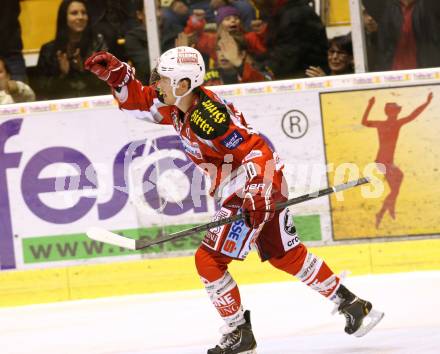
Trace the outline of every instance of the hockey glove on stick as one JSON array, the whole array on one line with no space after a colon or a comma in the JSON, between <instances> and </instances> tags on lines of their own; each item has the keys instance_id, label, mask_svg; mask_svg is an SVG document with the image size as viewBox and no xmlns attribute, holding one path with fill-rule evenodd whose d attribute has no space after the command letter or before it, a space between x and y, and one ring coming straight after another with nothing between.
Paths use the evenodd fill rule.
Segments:
<instances>
[{"instance_id":1,"label":"hockey glove on stick","mask_svg":"<svg viewBox=\"0 0 440 354\"><path fill-rule=\"evenodd\" d=\"M134 69L130 67L126 62L122 62L110 53L103 51L99 51L90 56L85 63L85 69L90 71L100 79L106 82L110 86L114 88L120 88L128 84L134 77Z\"/></svg>"},{"instance_id":2,"label":"hockey glove on stick","mask_svg":"<svg viewBox=\"0 0 440 354\"><path fill-rule=\"evenodd\" d=\"M272 196L272 182L264 181L262 177L257 176L248 181L246 184L244 192L245 192L242 207L242 209L245 215L245 221L247 226L253 228L258 228L260 224L270 221L274 217L275 211L275 203Z\"/></svg>"}]
</instances>

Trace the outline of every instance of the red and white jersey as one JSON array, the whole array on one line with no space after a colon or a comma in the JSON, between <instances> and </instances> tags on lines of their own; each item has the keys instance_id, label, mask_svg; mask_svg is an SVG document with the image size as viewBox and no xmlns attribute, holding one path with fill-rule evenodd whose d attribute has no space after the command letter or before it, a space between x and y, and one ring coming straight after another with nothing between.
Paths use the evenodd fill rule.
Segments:
<instances>
[{"instance_id":1,"label":"red and white jersey","mask_svg":"<svg viewBox=\"0 0 440 354\"><path fill-rule=\"evenodd\" d=\"M277 156L262 137L257 133L249 128L241 112L237 111L232 104L220 98L213 92L203 87L198 88L193 91L195 95L190 108L185 114L175 106L166 105L159 100L157 91L154 86L144 86L137 80L132 80L118 92L114 91L114 95L118 102L120 109L140 119L154 123L172 125L181 139L186 155L210 177L211 181L210 193L224 200L237 191L243 188L246 181L246 170L239 166L253 165L256 169L256 174L263 176L265 172L270 170L269 175L274 189L281 193L282 167Z\"/></svg>"}]
</instances>

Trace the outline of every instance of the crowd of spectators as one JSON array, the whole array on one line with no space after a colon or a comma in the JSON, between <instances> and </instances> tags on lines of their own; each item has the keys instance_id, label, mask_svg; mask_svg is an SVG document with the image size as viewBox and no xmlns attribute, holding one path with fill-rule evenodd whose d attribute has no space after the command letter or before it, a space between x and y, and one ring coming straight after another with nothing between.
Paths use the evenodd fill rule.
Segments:
<instances>
[{"instance_id":1,"label":"crowd of spectators","mask_svg":"<svg viewBox=\"0 0 440 354\"><path fill-rule=\"evenodd\" d=\"M315 11L310 0L182 0L160 1L156 0L159 43L162 52L179 45L194 46L204 55L207 69L205 85L213 85L346 74L354 72L353 48L350 33L328 39L325 26ZM108 88L82 68L85 60L94 51L107 50L136 68L136 77L147 85L150 75L150 62L143 0L62 0L58 10L55 37L40 48L37 66L31 76L27 74L22 52L23 47L19 20L20 8L19 0L3 0L0 17L0 104L45 99L66 98L105 94L109 92ZM440 0L363 0L363 16L370 70L393 70L440 66L440 46L438 35Z\"/></svg>"}]
</instances>

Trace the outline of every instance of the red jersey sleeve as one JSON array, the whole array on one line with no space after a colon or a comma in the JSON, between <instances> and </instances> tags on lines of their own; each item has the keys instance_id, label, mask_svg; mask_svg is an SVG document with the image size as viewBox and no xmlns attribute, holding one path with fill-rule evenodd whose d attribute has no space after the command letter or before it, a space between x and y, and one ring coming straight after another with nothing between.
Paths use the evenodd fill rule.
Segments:
<instances>
[{"instance_id":1,"label":"red jersey sleeve","mask_svg":"<svg viewBox=\"0 0 440 354\"><path fill-rule=\"evenodd\" d=\"M159 100L158 93L154 86L144 86L137 80L132 80L118 91L113 89L113 94L117 101L120 109L139 119L158 124L172 124L171 113L170 115L171 106L166 105Z\"/></svg>"}]
</instances>

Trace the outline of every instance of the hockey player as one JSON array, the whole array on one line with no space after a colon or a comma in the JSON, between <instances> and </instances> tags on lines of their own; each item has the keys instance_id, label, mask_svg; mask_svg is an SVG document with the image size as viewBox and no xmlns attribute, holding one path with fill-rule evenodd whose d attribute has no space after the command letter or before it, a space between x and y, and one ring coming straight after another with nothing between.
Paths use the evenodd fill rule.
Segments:
<instances>
[{"instance_id":1,"label":"hockey player","mask_svg":"<svg viewBox=\"0 0 440 354\"><path fill-rule=\"evenodd\" d=\"M214 218L224 218L241 212L245 213L245 220L209 230L195 254L196 268L212 302L225 322L219 344L208 350L208 354L225 354L254 353L257 345L252 331L249 311L243 308L238 287L228 270L228 264L233 260L244 260L254 244L262 261L268 261L271 265L296 277L314 290L335 303L338 311L346 317L345 331L356 336L364 335L382 318L383 314L372 310L372 304L359 298L347 289L322 259L312 254L300 241L289 209L275 210L275 203L286 200L287 189L279 159L260 135L248 127L242 114L227 102L202 86L205 70L203 59L198 51L189 47L176 47L162 54L156 67L159 77L157 84L144 87L134 76L133 69L108 52L97 52L86 60L85 67L112 87L112 91L119 104L120 109L140 119L155 123L172 125L180 137L187 156L210 176L211 184L211 194L220 200L222 207Z\"/></svg>"}]
</instances>

